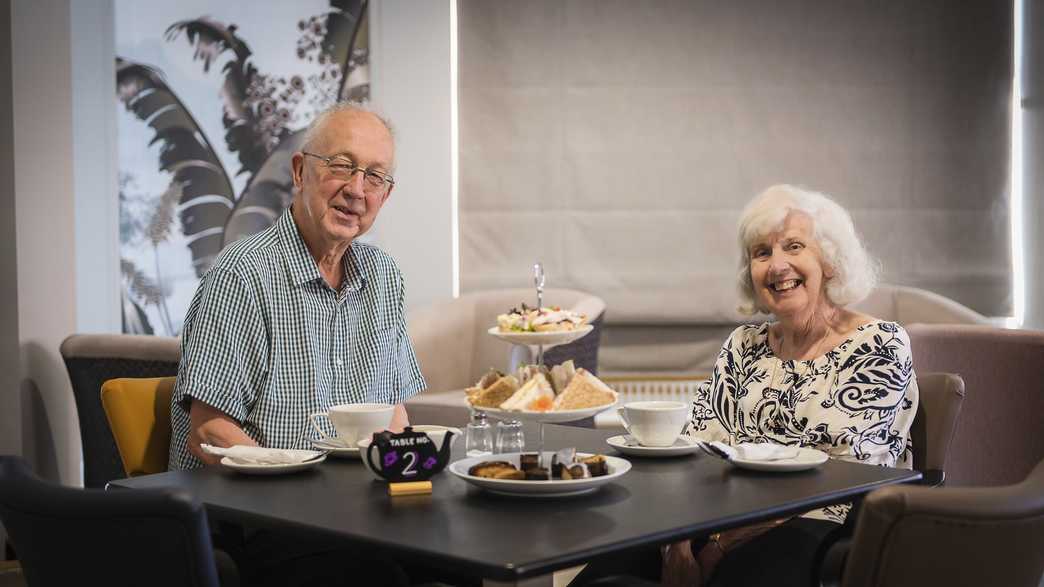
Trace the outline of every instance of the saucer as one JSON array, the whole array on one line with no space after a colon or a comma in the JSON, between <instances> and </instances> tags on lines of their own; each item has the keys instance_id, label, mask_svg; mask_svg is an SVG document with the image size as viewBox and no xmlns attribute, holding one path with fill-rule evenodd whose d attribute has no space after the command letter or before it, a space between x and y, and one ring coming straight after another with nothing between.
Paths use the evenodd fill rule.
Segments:
<instances>
[{"instance_id":1,"label":"saucer","mask_svg":"<svg viewBox=\"0 0 1044 587\"><path fill-rule=\"evenodd\" d=\"M341 458L347 458L360 459L360 452L357 446L348 447L338 443L334 443L319 439L310 439L311 444L316 448L320 450L329 451L329 456Z\"/></svg>"},{"instance_id":2,"label":"saucer","mask_svg":"<svg viewBox=\"0 0 1044 587\"><path fill-rule=\"evenodd\" d=\"M606 442L616 450L627 455L642 457L671 457L691 454L700 450L695 440L688 436L683 435L678 437L672 446L662 447L652 447L639 445L628 435L619 435L608 438Z\"/></svg>"},{"instance_id":3,"label":"saucer","mask_svg":"<svg viewBox=\"0 0 1044 587\"><path fill-rule=\"evenodd\" d=\"M274 475L297 472L313 468L324 461L327 455L313 451L301 450L295 450L303 456L311 459L304 462L294 463L268 464L244 463L235 461L228 457L223 457L220 462L223 466L241 473L256 475Z\"/></svg>"},{"instance_id":4,"label":"saucer","mask_svg":"<svg viewBox=\"0 0 1044 587\"><path fill-rule=\"evenodd\" d=\"M781 459L769 461L761 460L749 460L737 458L733 458L727 461L737 467L753 470L773 472L785 472L800 471L815 468L830 460L826 453L813 448L801 447L796 457L788 459Z\"/></svg>"}]
</instances>

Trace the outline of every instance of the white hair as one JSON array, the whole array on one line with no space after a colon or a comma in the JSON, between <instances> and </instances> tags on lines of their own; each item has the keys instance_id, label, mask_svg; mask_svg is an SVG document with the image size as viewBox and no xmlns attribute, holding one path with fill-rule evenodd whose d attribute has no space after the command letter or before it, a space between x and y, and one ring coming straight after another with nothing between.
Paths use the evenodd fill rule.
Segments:
<instances>
[{"instance_id":1,"label":"white hair","mask_svg":"<svg viewBox=\"0 0 1044 587\"><path fill-rule=\"evenodd\" d=\"M316 140L320 137L325 126L331 117L337 114L346 112L365 113L373 116L386 128L394 144L395 138L395 131L389 120L378 110L369 104L356 101L341 101L319 112L305 130L301 149L305 151L312 149Z\"/></svg>"},{"instance_id":2,"label":"white hair","mask_svg":"<svg viewBox=\"0 0 1044 587\"><path fill-rule=\"evenodd\" d=\"M829 196L781 183L768 188L756 197L743 209L738 224L738 238L741 251L739 286L741 301L739 312L749 315L764 311L757 303L750 271L750 250L756 240L782 228L788 215L794 212L804 213L813 221L814 238L820 251L823 265L833 274L826 282L826 298L836 306L845 306L863 300L875 287L879 270L879 263L870 256L856 231L849 213Z\"/></svg>"}]
</instances>

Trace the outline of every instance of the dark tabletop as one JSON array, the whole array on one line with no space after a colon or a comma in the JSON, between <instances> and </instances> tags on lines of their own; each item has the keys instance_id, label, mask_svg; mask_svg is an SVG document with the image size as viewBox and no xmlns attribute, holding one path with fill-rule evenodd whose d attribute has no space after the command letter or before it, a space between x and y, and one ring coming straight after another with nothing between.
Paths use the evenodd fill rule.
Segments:
<instances>
[{"instance_id":1,"label":"dark tabletop","mask_svg":"<svg viewBox=\"0 0 1044 587\"><path fill-rule=\"evenodd\" d=\"M172 472L116 481L112 485L125 488L182 487L195 495L215 518L254 524L293 525L386 549L403 558L414 558L484 578L506 581L541 575L632 547L654 545L843 502L881 486L919 479L919 472L830 460L815 470L791 473L762 473L735 469L719 460L700 454L668 459L628 458L634 466L628 473L592 494L561 498L518 498L485 493L444 471L433 479L433 495L389 498L385 482L377 482L359 461L329 458L313 470L281 476L250 476L217 469ZM574 446L581 450L620 456L603 442L612 432L564 426L546 426L546 449ZM455 444L454 460L464 457L462 439ZM535 430L527 429L527 449L537 437Z\"/></svg>"}]
</instances>

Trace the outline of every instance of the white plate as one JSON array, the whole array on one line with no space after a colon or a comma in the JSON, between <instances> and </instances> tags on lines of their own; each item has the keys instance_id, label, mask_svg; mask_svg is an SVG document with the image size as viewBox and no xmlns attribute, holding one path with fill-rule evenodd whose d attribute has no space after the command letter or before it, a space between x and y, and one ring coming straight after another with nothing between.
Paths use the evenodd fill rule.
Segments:
<instances>
[{"instance_id":1,"label":"white plate","mask_svg":"<svg viewBox=\"0 0 1044 587\"><path fill-rule=\"evenodd\" d=\"M748 460L737 458L731 459L729 462L738 467L752 470L778 472L800 471L817 467L826 462L829 458L827 454L816 449L808 448L798 448L799 452L796 458L769 461L757 460Z\"/></svg>"},{"instance_id":2,"label":"white plate","mask_svg":"<svg viewBox=\"0 0 1044 587\"><path fill-rule=\"evenodd\" d=\"M325 460L327 455L323 455L313 460L303 463L281 464L246 464L238 463L227 457L223 457L220 462L223 465L240 473L259 475L273 475L289 473L300 471L312 468L321 463ZM313 457L322 454L318 451L304 450L295 449L291 452L299 453L303 456L308 457Z\"/></svg>"},{"instance_id":3,"label":"white plate","mask_svg":"<svg viewBox=\"0 0 1044 587\"><path fill-rule=\"evenodd\" d=\"M345 458L360 459L360 452L358 446L349 447L338 444L332 443L319 439L311 439L311 444L316 448L323 451L327 451L330 456L341 458Z\"/></svg>"},{"instance_id":4,"label":"white plate","mask_svg":"<svg viewBox=\"0 0 1044 587\"><path fill-rule=\"evenodd\" d=\"M584 336L593 330L593 325L585 324L572 330L536 332L527 332L501 331L497 325L486 331L491 335L510 343L518 345L538 345L549 346L569 343Z\"/></svg>"},{"instance_id":5,"label":"white plate","mask_svg":"<svg viewBox=\"0 0 1044 587\"><path fill-rule=\"evenodd\" d=\"M631 463L625 459L611 456L605 456L609 470L609 475L584 479L562 480L515 480L493 479L468 475L468 469L478 463L488 461L508 461L518 466L520 453L506 453L461 459L449 465L448 470L456 476L471 484L491 492L513 496L536 497L560 497L578 495L589 493L625 474L631 467ZM545 451L545 459L550 459L553 452ZM589 457L592 453L577 453L578 456Z\"/></svg>"},{"instance_id":6,"label":"white plate","mask_svg":"<svg viewBox=\"0 0 1044 587\"><path fill-rule=\"evenodd\" d=\"M581 409L539 412L535 411L518 411L504 410L497 408L473 408L502 420L515 420L531 422L554 423L570 422L590 417L615 406L616 402L600 406Z\"/></svg>"},{"instance_id":7,"label":"white plate","mask_svg":"<svg viewBox=\"0 0 1044 587\"><path fill-rule=\"evenodd\" d=\"M619 435L608 438L606 442L615 449L627 455L643 457L671 457L691 454L700 450L699 445L689 436L679 436L672 446L662 447L650 447L639 445L628 435Z\"/></svg>"}]
</instances>

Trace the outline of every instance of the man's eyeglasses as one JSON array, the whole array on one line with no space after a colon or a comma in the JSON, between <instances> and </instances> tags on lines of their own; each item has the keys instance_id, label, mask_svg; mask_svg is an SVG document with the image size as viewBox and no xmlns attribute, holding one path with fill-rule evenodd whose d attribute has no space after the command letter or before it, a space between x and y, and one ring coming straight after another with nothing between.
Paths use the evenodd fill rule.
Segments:
<instances>
[{"instance_id":1,"label":"man's eyeglasses","mask_svg":"<svg viewBox=\"0 0 1044 587\"><path fill-rule=\"evenodd\" d=\"M394 179L390 175L374 170L361 167L348 158L342 155L337 155L328 157L308 152L302 152L303 155L314 157L322 161L332 176L340 180L349 181L356 172L363 172L364 190L368 193L379 193L394 184Z\"/></svg>"}]
</instances>

